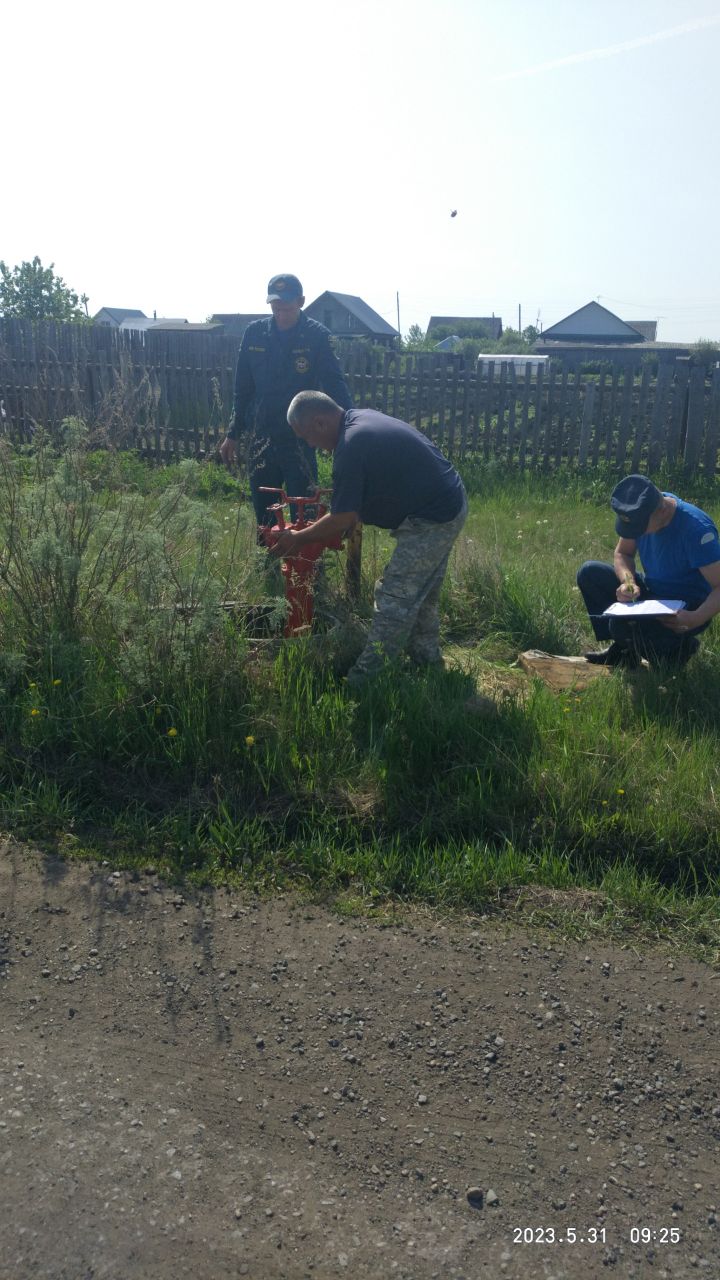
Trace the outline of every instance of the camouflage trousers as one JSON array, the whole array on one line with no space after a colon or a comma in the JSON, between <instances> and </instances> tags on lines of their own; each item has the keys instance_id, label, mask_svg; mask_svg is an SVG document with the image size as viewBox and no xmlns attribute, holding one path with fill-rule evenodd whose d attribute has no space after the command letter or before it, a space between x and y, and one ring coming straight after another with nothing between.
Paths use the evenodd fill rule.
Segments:
<instances>
[{"instance_id":1,"label":"camouflage trousers","mask_svg":"<svg viewBox=\"0 0 720 1280\"><path fill-rule=\"evenodd\" d=\"M411 659L423 665L441 662L442 657L439 642L439 597L451 550L467 518L467 500L464 494L461 512L452 520L441 524L409 517L390 535L396 540L396 546L382 577L375 585L373 622L366 645L357 661L348 674L348 681L352 684L378 672L386 662L392 661L406 651Z\"/></svg>"}]
</instances>

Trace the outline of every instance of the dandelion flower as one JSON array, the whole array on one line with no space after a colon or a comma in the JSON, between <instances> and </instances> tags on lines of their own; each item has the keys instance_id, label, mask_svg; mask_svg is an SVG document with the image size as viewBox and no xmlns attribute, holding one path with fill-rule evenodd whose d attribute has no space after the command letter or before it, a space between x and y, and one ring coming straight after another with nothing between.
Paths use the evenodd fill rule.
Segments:
<instances>
[{"instance_id":1,"label":"dandelion flower","mask_svg":"<svg viewBox=\"0 0 720 1280\"><path fill-rule=\"evenodd\" d=\"M176 727L172 727L168 729L167 734L170 737L174 737L178 735L178 731Z\"/></svg>"},{"instance_id":2,"label":"dandelion flower","mask_svg":"<svg viewBox=\"0 0 720 1280\"><path fill-rule=\"evenodd\" d=\"M36 717L40 715L40 710L37 708L32 708L30 712L31 717Z\"/></svg>"},{"instance_id":3,"label":"dandelion flower","mask_svg":"<svg viewBox=\"0 0 720 1280\"><path fill-rule=\"evenodd\" d=\"M623 795L626 793L625 792L624 788L618 788L617 790L617 794L619 795Z\"/></svg>"},{"instance_id":4,"label":"dandelion flower","mask_svg":"<svg viewBox=\"0 0 720 1280\"><path fill-rule=\"evenodd\" d=\"M245 738L245 743L246 747L250 748L254 746L255 742L255 737L251 735L247 735Z\"/></svg>"},{"instance_id":5,"label":"dandelion flower","mask_svg":"<svg viewBox=\"0 0 720 1280\"><path fill-rule=\"evenodd\" d=\"M607 800L603 800L602 803L603 806L607 806L608 805L608 801Z\"/></svg>"},{"instance_id":6,"label":"dandelion flower","mask_svg":"<svg viewBox=\"0 0 720 1280\"><path fill-rule=\"evenodd\" d=\"M53 686L57 687L58 686L62 684L62 679L58 678L53 680Z\"/></svg>"},{"instance_id":7,"label":"dandelion flower","mask_svg":"<svg viewBox=\"0 0 720 1280\"><path fill-rule=\"evenodd\" d=\"M37 683L32 681L29 685L29 689L33 689L37 688Z\"/></svg>"}]
</instances>

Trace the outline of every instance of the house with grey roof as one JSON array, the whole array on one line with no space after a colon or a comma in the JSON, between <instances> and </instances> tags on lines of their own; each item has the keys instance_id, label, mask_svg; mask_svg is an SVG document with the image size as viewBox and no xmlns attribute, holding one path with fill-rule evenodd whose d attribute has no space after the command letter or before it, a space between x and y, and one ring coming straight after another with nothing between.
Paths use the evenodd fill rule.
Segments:
<instances>
[{"instance_id":1,"label":"house with grey roof","mask_svg":"<svg viewBox=\"0 0 720 1280\"><path fill-rule=\"evenodd\" d=\"M117 329L121 327L124 321L131 319L148 319L141 310L133 309L107 308L102 308L93 318L93 323L106 326Z\"/></svg>"},{"instance_id":2,"label":"house with grey roof","mask_svg":"<svg viewBox=\"0 0 720 1280\"><path fill-rule=\"evenodd\" d=\"M646 338L641 332L598 303L593 301L562 319L541 334L544 341L554 341L586 343L605 342L613 344L646 342Z\"/></svg>"},{"instance_id":3,"label":"house with grey roof","mask_svg":"<svg viewBox=\"0 0 720 1280\"><path fill-rule=\"evenodd\" d=\"M427 328L427 337L432 339L433 331L440 330L447 331L447 336L454 335L467 335L469 329L483 329L487 338L491 340L498 340L502 335L502 318L494 316L488 317L458 316L431 316Z\"/></svg>"},{"instance_id":4,"label":"house with grey roof","mask_svg":"<svg viewBox=\"0 0 720 1280\"><path fill-rule=\"evenodd\" d=\"M657 320L652 320L638 321L632 320L627 322L632 328L638 331L646 341L653 342L657 341L657 328L658 324Z\"/></svg>"},{"instance_id":5,"label":"house with grey roof","mask_svg":"<svg viewBox=\"0 0 720 1280\"><path fill-rule=\"evenodd\" d=\"M369 339L382 345L393 346L399 337L398 331L359 297L333 291L326 291L304 308L305 315L322 324L335 336L342 339Z\"/></svg>"},{"instance_id":6,"label":"house with grey roof","mask_svg":"<svg viewBox=\"0 0 720 1280\"><path fill-rule=\"evenodd\" d=\"M642 321L631 323L623 320L596 301L592 301L543 331L532 348L535 352L554 356L572 366L591 360L610 360L624 364L640 365L645 356L651 356L661 362L673 362L676 358L687 354L688 348L683 344L656 341L657 321Z\"/></svg>"},{"instance_id":7,"label":"house with grey roof","mask_svg":"<svg viewBox=\"0 0 720 1280\"><path fill-rule=\"evenodd\" d=\"M144 316L138 317L130 316L124 319L119 326L120 332L146 332L161 325L166 324L183 325L187 323L184 319L157 318L154 314L152 318Z\"/></svg>"},{"instance_id":8,"label":"house with grey roof","mask_svg":"<svg viewBox=\"0 0 720 1280\"><path fill-rule=\"evenodd\" d=\"M222 324L210 322L190 322L186 319L160 318L148 324L148 332L158 332L173 333L182 332L218 334L223 334Z\"/></svg>"}]
</instances>

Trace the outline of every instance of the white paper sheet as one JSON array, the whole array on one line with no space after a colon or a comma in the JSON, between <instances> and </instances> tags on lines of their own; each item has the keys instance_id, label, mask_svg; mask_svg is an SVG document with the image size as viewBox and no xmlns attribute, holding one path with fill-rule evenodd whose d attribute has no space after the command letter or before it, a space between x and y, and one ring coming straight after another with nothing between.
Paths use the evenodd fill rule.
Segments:
<instances>
[{"instance_id":1,"label":"white paper sheet","mask_svg":"<svg viewBox=\"0 0 720 1280\"><path fill-rule=\"evenodd\" d=\"M616 602L604 611L604 615L622 616L628 618L662 616L674 614L686 607L686 602L679 600L647 600L635 603L627 603Z\"/></svg>"}]
</instances>

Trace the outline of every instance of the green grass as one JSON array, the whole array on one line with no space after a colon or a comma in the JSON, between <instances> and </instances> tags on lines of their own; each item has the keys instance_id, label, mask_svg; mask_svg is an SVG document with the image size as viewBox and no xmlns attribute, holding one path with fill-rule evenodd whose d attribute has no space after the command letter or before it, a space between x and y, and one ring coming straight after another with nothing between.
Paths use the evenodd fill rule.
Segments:
<instances>
[{"instance_id":1,"label":"green grass","mask_svg":"<svg viewBox=\"0 0 720 1280\"><path fill-rule=\"evenodd\" d=\"M15 834L67 852L135 866L152 860L169 874L266 886L297 884L370 904L399 900L476 910L529 897L534 916L569 930L571 918L607 932L687 939L706 956L717 951L720 652L712 629L689 668L673 678L650 672L598 680L580 694L558 695L523 678L514 664L523 648L575 654L592 641L573 577L583 559L609 557L615 542L604 483L574 477L504 477L484 468L468 468L471 512L441 598L450 667L420 676L404 669L389 672L359 697L348 696L339 677L361 644L359 622L343 599L341 557L328 554L319 634L307 640L252 640L239 619L216 609L219 597L259 603L278 595L279 578L254 547L254 529L239 487L215 468L187 466L147 475L134 460L112 464L93 455L72 480L77 508L88 518L90 534L75 563L65 490L46 496L42 519L55 527L54 553L70 592L24 612L0 581L0 823ZM90 590L100 554L111 558L108 509L138 524L128 562L97 596ZM42 590L45 544L17 514L13 537L27 580ZM392 548L387 534L367 529L364 542L364 598L358 613L369 614L372 584ZM470 713L464 703L479 689L496 697L497 716ZM16 495L43 482L26 470ZM718 516L720 495L707 492L702 505ZM93 524L98 501L106 512Z\"/></svg>"}]
</instances>

